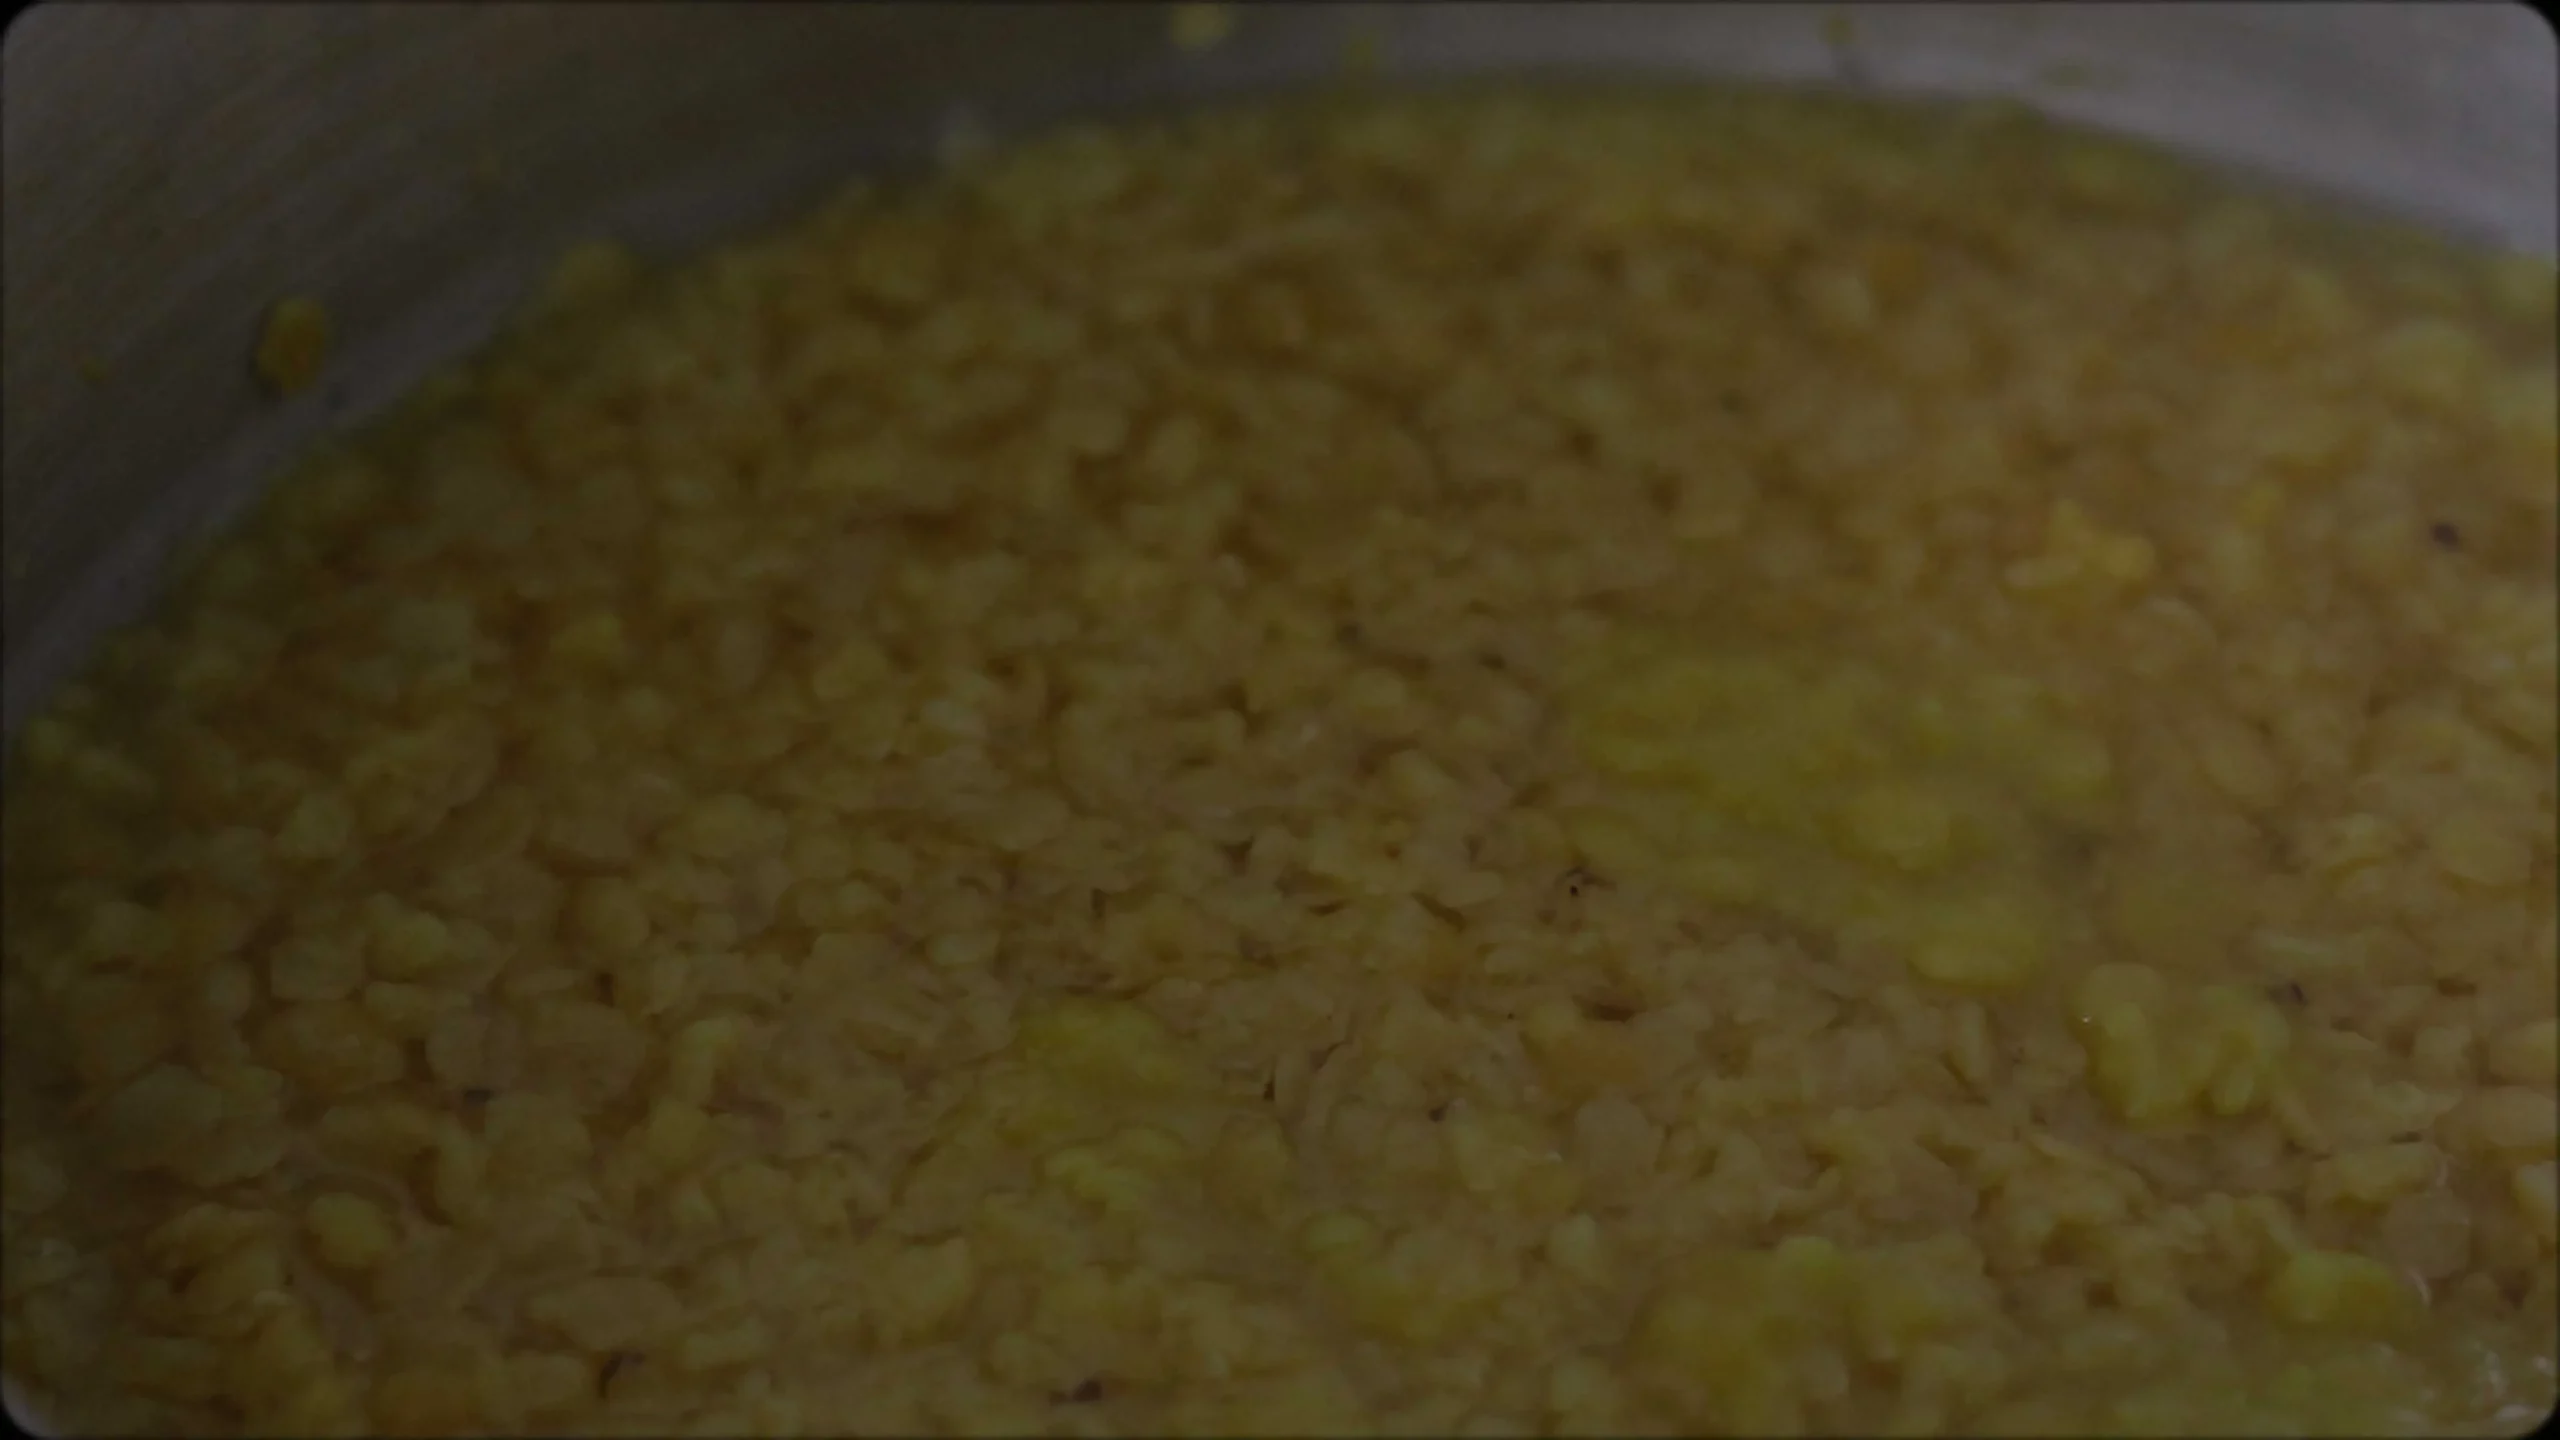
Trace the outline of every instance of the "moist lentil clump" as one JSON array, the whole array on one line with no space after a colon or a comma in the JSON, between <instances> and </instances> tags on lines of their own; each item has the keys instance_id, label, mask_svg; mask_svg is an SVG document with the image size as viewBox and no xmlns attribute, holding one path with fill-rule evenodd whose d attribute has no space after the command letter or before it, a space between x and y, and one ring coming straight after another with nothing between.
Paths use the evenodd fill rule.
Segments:
<instances>
[{"instance_id":1,"label":"moist lentil clump","mask_svg":"<svg viewBox=\"0 0 2560 1440\"><path fill-rule=\"evenodd\" d=\"M1910 110L1790 97L1484 94L1242 113L1043 139L658 274L605 247L575 252L517 330L359 441L314 455L18 737L5 810L5 1365L42 1413L77 1431L1415 1433L2522 1431L2554 1403L2554 273L2234 191L2149 153L1992 109Z\"/></svg>"}]
</instances>

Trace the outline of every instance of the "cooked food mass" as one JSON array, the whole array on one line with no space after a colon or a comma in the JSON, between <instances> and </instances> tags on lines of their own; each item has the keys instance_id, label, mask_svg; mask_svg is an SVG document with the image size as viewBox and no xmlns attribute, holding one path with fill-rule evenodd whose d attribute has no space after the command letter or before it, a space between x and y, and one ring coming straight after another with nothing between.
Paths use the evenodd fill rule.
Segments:
<instances>
[{"instance_id":1,"label":"cooked food mass","mask_svg":"<svg viewBox=\"0 0 2560 1440\"><path fill-rule=\"evenodd\" d=\"M2279 200L1999 106L1931 109L1774 95L1485 92L1265 109L1054 137L835 203L799 225L659 274L604 246L574 252L517 330L359 440L313 456L16 739L5 816L5 1364L40 1413L74 1432L926 1433L2520 1432L2555 1401L2555 272Z\"/></svg>"}]
</instances>

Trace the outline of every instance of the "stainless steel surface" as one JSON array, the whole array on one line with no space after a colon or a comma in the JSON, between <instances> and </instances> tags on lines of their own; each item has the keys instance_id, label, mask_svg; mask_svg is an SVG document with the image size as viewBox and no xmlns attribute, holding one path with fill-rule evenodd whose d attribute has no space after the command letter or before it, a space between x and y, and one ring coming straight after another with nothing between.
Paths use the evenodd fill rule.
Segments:
<instances>
[{"instance_id":1,"label":"stainless steel surface","mask_svg":"<svg viewBox=\"0 0 2560 1440\"><path fill-rule=\"evenodd\" d=\"M1729 75L2025 96L2053 111L2286 174L2514 245L2554 246L2555 107L2553 34L2523 5L1253 5L1228 44L1198 56L1171 48L1162 5L47 5L11 26L5 51L5 440L0 539L0 727L11 733L105 624L133 613L172 546L229 509L282 459L321 431L364 413L476 339L559 245L600 232L668 253L784 212L837 175L915 163L961 106L999 135L1066 114L1115 111L1307 82L1333 73L1348 36L1375 33L1391 79L1525 68ZM338 317L344 342L319 393L274 406L252 386L245 363L263 307L288 292L317 294Z\"/></svg>"},{"instance_id":2,"label":"stainless steel surface","mask_svg":"<svg viewBox=\"0 0 2560 1440\"><path fill-rule=\"evenodd\" d=\"M360 417L477 341L562 244L603 234L667 255L786 212L840 176L916 165L961 114L999 138L1071 114L1108 114L1307 84L1338 74L1347 41L1374 37L1387 81L1524 70L1728 76L2024 97L2048 111L2282 175L2504 245L2550 251L2559 239L2560 110L2553 31L2520 4L1252 5L1227 43L1200 55L1171 47L1164 5L182 4L49 5L18 17L0 54L0 158L5 160L4 468L0 470L0 729L15 730L104 627L134 614L174 545L235 509L263 475L317 435ZM295 292L324 300L342 337L318 391L275 405L252 386L246 363L265 306Z\"/></svg>"}]
</instances>

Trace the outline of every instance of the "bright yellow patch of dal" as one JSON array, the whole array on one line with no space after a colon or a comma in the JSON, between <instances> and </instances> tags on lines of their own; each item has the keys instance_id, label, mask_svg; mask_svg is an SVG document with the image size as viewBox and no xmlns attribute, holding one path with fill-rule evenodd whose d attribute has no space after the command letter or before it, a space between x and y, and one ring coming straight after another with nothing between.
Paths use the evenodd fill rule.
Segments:
<instances>
[{"instance_id":1,"label":"bright yellow patch of dal","mask_svg":"<svg viewBox=\"0 0 2560 1440\"><path fill-rule=\"evenodd\" d=\"M1999 108L1916 113L1783 97L1483 97L1354 104L1059 137L902 192L851 195L796 228L655 277L605 247L574 254L519 333L354 447L318 455L20 738L5 813L5 1363L44 1413L79 1431L1577 1433L2522 1430L2554 1400L2554 398L2552 269L2319 222Z\"/></svg>"}]
</instances>

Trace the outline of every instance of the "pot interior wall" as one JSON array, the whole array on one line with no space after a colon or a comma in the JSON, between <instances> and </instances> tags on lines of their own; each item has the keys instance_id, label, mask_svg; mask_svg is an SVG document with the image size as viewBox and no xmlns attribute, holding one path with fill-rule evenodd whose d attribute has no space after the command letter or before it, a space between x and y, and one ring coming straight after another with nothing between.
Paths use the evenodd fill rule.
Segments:
<instances>
[{"instance_id":1,"label":"pot interior wall","mask_svg":"<svg viewBox=\"0 0 2560 1440\"><path fill-rule=\"evenodd\" d=\"M957 126L1000 138L1075 115L1116 115L1338 81L1352 48L1376 54L1379 84L1503 72L1744 77L1902 91L1997 94L2400 211L2495 243L2548 250L2555 244L2553 33L2526 7L2245 4L2197 6L1467 4L1241 7L1234 35L1205 53L1173 46L1166 5L749 5L52 6L12 24L5 51L6 310L0 729L11 734L105 628L136 613L174 549L229 515L296 449L363 417L479 341L562 245L602 234L665 257L786 214L842 177L913 169ZM317 296L337 319L342 341L322 386L278 405L253 385L246 362L264 307L288 293Z\"/></svg>"}]
</instances>

